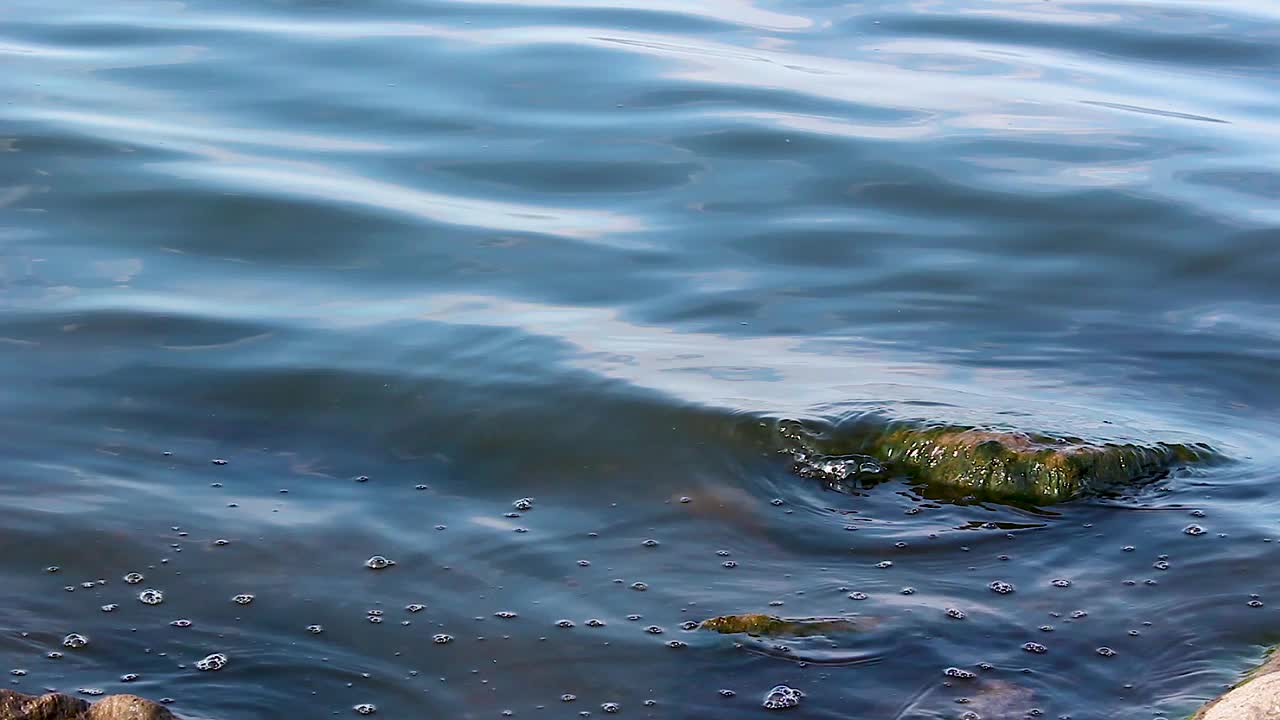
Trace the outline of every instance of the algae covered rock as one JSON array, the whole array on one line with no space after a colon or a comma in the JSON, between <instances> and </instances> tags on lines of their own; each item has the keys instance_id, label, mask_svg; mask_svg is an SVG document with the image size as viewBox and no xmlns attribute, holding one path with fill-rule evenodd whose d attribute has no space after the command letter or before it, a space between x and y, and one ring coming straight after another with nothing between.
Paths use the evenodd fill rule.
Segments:
<instances>
[{"instance_id":1,"label":"algae covered rock","mask_svg":"<svg viewBox=\"0 0 1280 720\"><path fill-rule=\"evenodd\" d=\"M875 481L897 474L933 488L956 492L984 499L1042 504L1061 502L1088 493L1113 491L1167 475L1171 470L1215 458L1215 452L1206 445L1092 442L1078 438L953 426L922 426L892 423L855 428L854 432L834 439L783 427L783 435L796 446L791 449L797 473L835 483L858 480Z\"/></svg>"},{"instance_id":2,"label":"algae covered rock","mask_svg":"<svg viewBox=\"0 0 1280 720\"><path fill-rule=\"evenodd\" d=\"M853 632L858 629L851 620L836 618L809 618L787 619L765 614L749 613L751 614L724 615L710 618L699 624L699 629L712 631L723 634L745 634L758 637L802 637Z\"/></svg>"},{"instance_id":3,"label":"algae covered rock","mask_svg":"<svg viewBox=\"0 0 1280 720\"><path fill-rule=\"evenodd\" d=\"M157 703L132 695L111 695L91 704L84 700L60 693L50 693L38 696L27 695L6 689L0 689L0 720L177 720L171 712Z\"/></svg>"}]
</instances>

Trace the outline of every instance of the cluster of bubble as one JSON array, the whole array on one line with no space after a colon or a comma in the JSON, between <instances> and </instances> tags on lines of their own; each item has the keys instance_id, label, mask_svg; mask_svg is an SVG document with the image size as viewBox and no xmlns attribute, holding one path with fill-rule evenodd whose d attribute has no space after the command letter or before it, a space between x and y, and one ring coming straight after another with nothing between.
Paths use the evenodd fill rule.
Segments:
<instances>
[{"instance_id":1,"label":"cluster of bubble","mask_svg":"<svg viewBox=\"0 0 1280 720\"><path fill-rule=\"evenodd\" d=\"M201 671L218 671L224 668L228 662L228 657L222 653L212 653L196 662L195 667Z\"/></svg>"},{"instance_id":2,"label":"cluster of bubble","mask_svg":"<svg viewBox=\"0 0 1280 720\"><path fill-rule=\"evenodd\" d=\"M805 695L800 691L784 685L779 685L772 688L766 695L761 705L766 709L775 710L790 709L799 705L801 698Z\"/></svg>"}]
</instances>

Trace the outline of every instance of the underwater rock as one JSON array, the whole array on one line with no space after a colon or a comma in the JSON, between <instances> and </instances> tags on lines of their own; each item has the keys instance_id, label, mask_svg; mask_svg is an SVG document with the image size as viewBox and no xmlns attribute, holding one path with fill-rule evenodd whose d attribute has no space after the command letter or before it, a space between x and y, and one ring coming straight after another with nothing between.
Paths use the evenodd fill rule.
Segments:
<instances>
[{"instance_id":1,"label":"underwater rock","mask_svg":"<svg viewBox=\"0 0 1280 720\"><path fill-rule=\"evenodd\" d=\"M890 474L904 475L921 484L986 499L1043 504L1061 502L1088 493L1122 489L1142 481L1161 478L1176 468L1217 457L1206 445L1172 444L1143 445L1088 441L1078 438L949 426L920 426L892 423L886 425L859 428L838 443L809 434L794 427L782 429L783 437L802 446L792 450L797 474L836 483L864 479L877 482Z\"/></svg>"},{"instance_id":2,"label":"underwater rock","mask_svg":"<svg viewBox=\"0 0 1280 720\"><path fill-rule=\"evenodd\" d=\"M1202 707L1190 720L1273 720L1280 716L1280 658L1274 653L1271 658L1228 692Z\"/></svg>"},{"instance_id":3,"label":"underwater rock","mask_svg":"<svg viewBox=\"0 0 1280 720\"><path fill-rule=\"evenodd\" d=\"M703 621L698 625L699 629L708 630L723 634L745 634L753 636L776 637L799 637L854 632L859 629L851 620L836 618L809 618L787 619L765 614L740 614L714 617Z\"/></svg>"},{"instance_id":4,"label":"underwater rock","mask_svg":"<svg viewBox=\"0 0 1280 720\"><path fill-rule=\"evenodd\" d=\"M60 693L51 693L39 696L27 695L5 689L0 689L0 720L177 720L171 712L159 704L136 696L123 694L107 696L92 705L84 700Z\"/></svg>"}]
</instances>

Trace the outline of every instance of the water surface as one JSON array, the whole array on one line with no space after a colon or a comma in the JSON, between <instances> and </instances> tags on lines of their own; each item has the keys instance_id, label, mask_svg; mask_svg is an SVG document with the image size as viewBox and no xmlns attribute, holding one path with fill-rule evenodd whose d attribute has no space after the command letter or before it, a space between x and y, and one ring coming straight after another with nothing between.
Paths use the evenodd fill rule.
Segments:
<instances>
[{"instance_id":1,"label":"water surface","mask_svg":"<svg viewBox=\"0 0 1280 720\"><path fill-rule=\"evenodd\" d=\"M0 653L20 691L96 689L172 698L176 712L199 718L347 715L362 702L388 717L572 717L613 701L626 716L739 718L765 715L759 700L779 682L806 692L799 714L817 718L1184 717L1280 640L1280 580L1269 573L1279 536L1280 279L1280 11L1262 0L829 2L627 0L10 3L0 12L0 458ZM1124 495L1039 509L934 500L901 479L841 493L795 475L777 447L777 423L795 419L821 431L861 417L975 424L1133 442L1207 442L1231 461L1182 472ZM774 642L680 630L681 622L744 611L854 619L859 632ZM226 669L199 673L196 660L226 652ZM71 631L91 638L83 650L60 647ZM377 572L363 565L375 553L397 562ZM139 603L142 589L163 590L162 605ZM973 681L944 676L950 666L976 671Z\"/></svg>"}]
</instances>

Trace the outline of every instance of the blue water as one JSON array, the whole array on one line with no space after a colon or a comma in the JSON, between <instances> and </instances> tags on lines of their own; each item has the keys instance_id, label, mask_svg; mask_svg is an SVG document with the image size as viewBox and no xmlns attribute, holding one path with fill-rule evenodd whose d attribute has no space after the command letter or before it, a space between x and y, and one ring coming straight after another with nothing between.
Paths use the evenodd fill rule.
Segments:
<instances>
[{"instance_id":1,"label":"blue water","mask_svg":"<svg viewBox=\"0 0 1280 720\"><path fill-rule=\"evenodd\" d=\"M8 3L0 7L0 571L0 655L17 690L98 688L174 699L173 710L193 719L345 715L369 702L385 717L571 717L616 701L628 717L766 717L759 700L779 682L804 690L803 717L878 718L1185 717L1280 641L1280 579L1268 574L1280 537L1280 122L1280 5L1260 0L991 0L879 3L627 0ZM826 427L859 416L969 424L1139 443L1206 442L1228 461L1173 475L1121 498L1086 498L1043 510L931 500L903 480L842 494L794 475L770 435L781 418ZM681 621L746 611L856 619L859 633L778 643L679 630ZM90 636L90 646L47 659L70 631ZM197 672L193 663L213 651L230 658L222 672ZM162 606L135 600L146 587L165 591ZM363 567L377 553L398 563L380 572ZM948 665L975 670L975 681L945 677ZM1012 596L987 590L993 579L1015 583ZM525 495L535 509L506 518Z\"/></svg>"}]
</instances>

